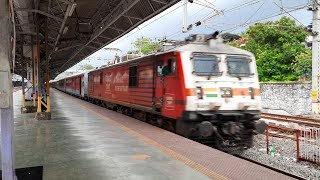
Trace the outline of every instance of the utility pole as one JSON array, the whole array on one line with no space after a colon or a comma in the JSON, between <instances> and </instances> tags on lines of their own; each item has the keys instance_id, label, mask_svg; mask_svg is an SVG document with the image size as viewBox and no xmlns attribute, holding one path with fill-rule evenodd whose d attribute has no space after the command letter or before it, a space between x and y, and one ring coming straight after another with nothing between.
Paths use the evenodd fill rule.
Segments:
<instances>
[{"instance_id":1,"label":"utility pole","mask_svg":"<svg viewBox=\"0 0 320 180\"><path fill-rule=\"evenodd\" d=\"M319 0L313 0L312 3L313 1L312 7L308 10L311 10L313 13L312 26L313 30L312 34L313 38L312 43L312 113L315 115L319 115L319 111L320 105L319 95L320 87L319 88L320 82L320 70L319 63L320 59L319 42L320 22Z\"/></svg>"},{"instance_id":2,"label":"utility pole","mask_svg":"<svg viewBox=\"0 0 320 180\"><path fill-rule=\"evenodd\" d=\"M14 167L14 162L13 139L14 126L13 119L13 102L12 79L12 75L11 66L12 60L11 36L12 24L10 16L13 9L9 8L12 4L12 0L0 0L0 63L0 110L1 132L1 143L2 177L3 180L14 180L15 176Z\"/></svg>"},{"instance_id":3,"label":"utility pole","mask_svg":"<svg viewBox=\"0 0 320 180\"><path fill-rule=\"evenodd\" d=\"M187 28L187 6L188 0L184 0L182 1L183 3L183 28L182 32L185 33L188 31Z\"/></svg>"}]
</instances>

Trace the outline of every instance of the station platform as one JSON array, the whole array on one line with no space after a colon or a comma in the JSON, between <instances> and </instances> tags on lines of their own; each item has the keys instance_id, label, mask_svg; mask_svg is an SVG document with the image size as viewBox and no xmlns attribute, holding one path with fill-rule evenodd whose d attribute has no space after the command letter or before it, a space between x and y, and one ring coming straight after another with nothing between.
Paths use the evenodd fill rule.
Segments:
<instances>
[{"instance_id":1,"label":"station platform","mask_svg":"<svg viewBox=\"0 0 320 180\"><path fill-rule=\"evenodd\" d=\"M16 168L22 168L38 166L43 166L43 180L76 180L135 179L156 180L171 179L196 180L209 179L282 179L291 179L286 176L247 161L240 159L159 128L73 97L52 88L51 95L52 120L42 121L35 120L35 114L21 114L20 110L21 104L21 91L14 92L15 148L15 162Z\"/></svg>"}]
</instances>

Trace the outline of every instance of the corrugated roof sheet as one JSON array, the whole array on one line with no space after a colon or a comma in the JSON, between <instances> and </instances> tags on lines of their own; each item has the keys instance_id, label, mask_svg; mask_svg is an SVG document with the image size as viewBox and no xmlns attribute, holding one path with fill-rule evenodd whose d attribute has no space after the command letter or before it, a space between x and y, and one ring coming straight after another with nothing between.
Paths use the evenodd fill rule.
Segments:
<instances>
[{"instance_id":1,"label":"corrugated roof sheet","mask_svg":"<svg viewBox=\"0 0 320 180\"><path fill-rule=\"evenodd\" d=\"M163 11L179 1L180 0L86 0L49 0L45 1L23 0L14 0L14 6L16 13L17 35L17 56L16 73L21 74L26 63L30 62L30 57L21 57L21 35L23 35L23 42L24 46L30 46L31 39L36 33L35 27L39 25L40 40L41 60L42 69L45 69L45 54L46 50L45 45L46 19L48 19L48 50L51 57L50 62L50 73L52 78L74 65L103 47L124 35L142 23ZM72 7L76 3L75 9L71 16L66 16Z\"/></svg>"}]
</instances>

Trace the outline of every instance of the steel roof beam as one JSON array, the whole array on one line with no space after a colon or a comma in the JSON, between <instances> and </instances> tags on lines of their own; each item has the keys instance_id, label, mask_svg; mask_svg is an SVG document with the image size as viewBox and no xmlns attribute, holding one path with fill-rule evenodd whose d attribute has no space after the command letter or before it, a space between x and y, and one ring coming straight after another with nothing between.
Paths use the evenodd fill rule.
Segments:
<instances>
[{"instance_id":1,"label":"steel roof beam","mask_svg":"<svg viewBox=\"0 0 320 180\"><path fill-rule=\"evenodd\" d=\"M69 46L59 49L58 50L53 52L52 54L62 51L69 50L69 49L77 47L83 45L81 44L77 44L75 45Z\"/></svg>"},{"instance_id":2,"label":"steel roof beam","mask_svg":"<svg viewBox=\"0 0 320 180\"><path fill-rule=\"evenodd\" d=\"M38 34L34 32L25 32L17 31L16 34L23 35L21 34L26 35L33 35L34 36Z\"/></svg>"},{"instance_id":3,"label":"steel roof beam","mask_svg":"<svg viewBox=\"0 0 320 180\"><path fill-rule=\"evenodd\" d=\"M131 19L129 18L131 17L127 17L132 27L134 25Z\"/></svg>"},{"instance_id":4,"label":"steel roof beam","mask_svg":"<svg viewBox=\"0 0 320 180\"><path fill-rule=\"evenodd\" d=\"M125 32L125 30L114 27L108 27L111 29L118 31Z\"/></svg>"},{"instance_id":5,"label":"steel roof beam","mask_svg":"<svg viewBox=\"0 0 320 180\"><path fill-rule=\"evenodd\" d=\"M106 16L98 26L99 27L95 28L93 33L89 41L83 46L78 49L64 64L59 70L59 71L64 68L64 66L74 58L81 50L85 48L86 45L88 45L99 36L108 28L115 22L141 0L133 0L135 1L129 0L124 0L120 3L119 3L117 7L107 16Z\"/></svg>"},{"instance_id":6,"label":"steel roof beam","mask_svg":"<svg viewBox=\"0 0 320 180\"><path fill-rule=\"evenodd\" d=\"M85 47L92 48L93 49L97 49L97 47L93 47L93 46L86 45Z\"/></svg>"},{"instance_id":7,"label":"steel roof beam","mask_svg":"<svg viewBox=\"0 0 320 180\"><path fill-rule=\"evenodd\" d=\"M98 46L103 46L105 44L95 41L90 42L92 43L100 45ZM85 46L86 46L86 45L85 44Z\"/></svg>"},{"instance_id":8,"label":"steel roof beam","mask_svg":"<svg viewBox=\"0 0 320 180\"><path fill-rule=\"evenodd\" d=\"M72 52L67 61L62 62L62 65L58 69L54 69L52 74L56 74L57 72L61 72L67 69L71 66L85 58L91 55L100 49L105 45L119 38L125 34L129 32L142 23L147 20L158 14L172 5L178 2L180 0L172 0L168 1L160 0L151 0L152 2L156 2L160 4L166 4L159 7L154 6L156 9L156 11L143 18L138 18L141 19L137 22L133 21L131 27L127 29L122 33L116 36L112 36L112 39L107 41L103 41L104 44L96 49L97 50L92 50L88 53L89 49L85 47L93 41L98 41L105 31L116 22L118 22L121 17L128 17L129 21L134 19L134 17L126 15L140 0L120 0L122 1L116 5L113 9L108 15L104 16L104 19L100 23L96 25L89 39L85 38L82 40L83 46L81 46ZM150 8L147 3L147 8ZM101 16L98 12L97 15ZM92 47L96 46L91 44ZM84 55L83 52L87 52ZM130 13L131 15L131 10ZM80 38L82 37L77 37ZM133 13L134 16L134 12Z\"/></svg>"},{"instance_id":9,"label":"steel roof beam","mask_svg":"<svg viewBox=\"0 0 320 180\"><path fill-rule=\"evenodd\" d=\"M150 0L147 0L149 4L153 11L154 13L155 11L155 9Z\"/></svg>"},{"instance_id":10,"label":"steel roof beam","mask_svg":"<svg viewBox=\"0 0 320 180\"><path fill-rule=\"evenodd\" d=\"M65 3L71 5L73 4L73 0L71 3L71 1L63 0L58 0Z\"/></svg>"},{"instance_id":11,"label":"steel roof beam","mask_svg":"<svg viewBox=\"0 0 320 180\"><path fill-rule=\"evenodd\" d=\"M123 15L121 16L134 19L141 20L143 19L139 17L137 17L127 15Z\"/></svg>"},{"instance_id":12,"label":"steel roof beam","mask_svg":"<svg viewBox=\"0 0 320 180\"><path fill-rule=\"evenodd\" d=\"M56 38L56 41L54 45L54 50L55 48L55 46L56 48L59 41L60 37L61 37L64 30L65 25L66 21L69 16L71 11L72 11L71 9L73 5L72 3L72 5L68 5L68 6L65 12L64 17L64 18L60 27L59 32Z\"/></svg>"},{"instance_id":13,"label":"steel roof beam","mask_svg":"<svg viewBox=\"0 0 320 180\"><path fill-rule=\"evenodd\" d=\"M21 24L15 24L16 27L27 26L32 27L36 27L34 24L30 23L25 23Z\"/></svg>"},{"instance_id":14,"label":"steel roof beam","mask_svg":"<svg viewBox=\"0 0 320 180\"><path fill-rule=\"evenodd\" d=\"M167 2L163 2L162 0L152 0L150 1L156 2L162 4L167 4Z\"/></svg>"},{"instance_id":15,"label":"steel roof beam","mask_svg":"<svg viewBox=\"0 0 320 180\"><path fill-rule=\"evenodd\" d=\"M109 40L114 39L112 38L100 35L99 38L101 38Z\"/></svg>"},{"instance_id":16,"label":"steel roof beam","mask_svg":"<svg viewBox=\"0 0 320 180\"><path fill-rule=\"evenodd\" d=\"M101 10L104 9L105 9L105 4L106 6L107 2L110 2L107 0L105 0L99 8L95 13L90 20L90 23L96 19L96 16L99 16L101 14ZM108 6L110 10L110 5L108 3Z\"/></svg>"},{"instance_id":17,"label":"steel roof beam","mask_svg":"<svg viewBox=\"0 0 320 180\"><path fill-rule=\"evenodd\" d=\"M48 13L35 9L19 8L14 8L14 11L22 11L36 13L41 14L45 16L49 17L56 20L60 22L64 22L62 21L64 20L56 16L54 16Z\"/></svg>"}]
</instances>

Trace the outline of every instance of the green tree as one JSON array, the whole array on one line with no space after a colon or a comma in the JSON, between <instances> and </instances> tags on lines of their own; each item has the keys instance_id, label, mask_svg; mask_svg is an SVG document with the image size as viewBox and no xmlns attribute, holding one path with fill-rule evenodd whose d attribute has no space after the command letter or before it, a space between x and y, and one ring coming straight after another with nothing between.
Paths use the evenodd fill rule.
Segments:
<instances>
[{"instance_id":1,"label":"green tree","mask_svg":"<svg viewBox=\"0 0 320 180\"><path fill-rule=\"evenodd\" d=\"M309 80L311 79L312 67L312 51L310 50L308 50L304 52L299 53L301 54L296 55L293 65L294 68L296 72L307 80Z\"/></svg>"},{"instance_id":2,"label":"green tree","mask_svg":"<svg viewBox=\"0 0 320 180\"><path fill-rule=\"evenodd\" d=\"M304 42L308 34L305 31L303 26L296 25L295 21L287 17L282 17L281 19L275 22L256 23L256 24L252 26L245 32L243 34L246 39L246 45L241 47L253 53L256 57L259 76L260 81L290 81L297 80L302 73L297 72L295 68L292 64L295 64L296 56L306 52L307 50L305 47ZM239 45L239 42L234 42L233 45Z\"/></svg>"},{"instance_id":3,"label":"green tree","mask_svg":"<svg viewBox=\"0 0 320 180\"><path fill-rule=\"evenodd\" d=\"M89 64L84 64L79 66L81 67L78 69L83 70L90 70L95 68L95 67Z\"/></svg>"},{"instance_id":4,"label":"green tree","mask_svg":"<svg viewBox=\"0 0 320 180\"><path fill-rule=\"evenodd\" d=\"M140 52L144 54L148 54L153 53L160 49L162 44L158 40L158 42L153 41L149 38L145 38L141 37L143 38L138 38L134 43L135 51L130 51L127 53L138 53Z\"/></svg>"}]
</instances>

